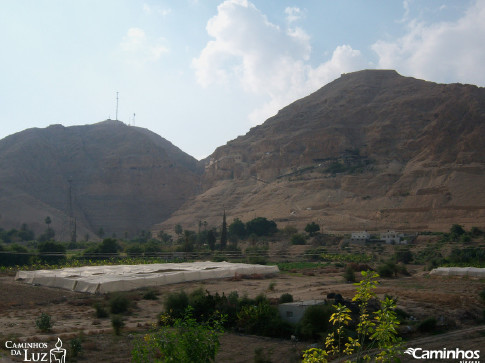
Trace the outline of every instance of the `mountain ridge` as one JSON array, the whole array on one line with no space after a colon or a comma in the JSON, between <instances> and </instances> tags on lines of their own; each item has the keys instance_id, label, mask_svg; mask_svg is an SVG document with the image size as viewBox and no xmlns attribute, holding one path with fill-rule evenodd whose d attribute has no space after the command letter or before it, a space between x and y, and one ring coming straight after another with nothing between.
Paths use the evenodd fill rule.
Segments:
<instances>
[{"instance_id":1,"label":"mountain ridge","mask_svg":"<svg viewBox=\"0 0 485 363\"><path fill-rule=\"evenodd\" d=\"M439 84L400 75L392 70L365 70L343 75L310 95L288 105L264 123L251 129L247 134L218 147L211 156L202 179L203 193L191 199L158 229L169 229L176 223L189 224L191 219L205 218L198 211L202 210L209 215L208 221L217 225L224 203L228 218L250 219L258 215L274 218L284 224L294 224L300 227L313 220L320 222L327 231L389 228L446 230L451 223L485 224L485 196L479 186L484 185L485 89L471 85L453 84Z\"/></svg>"}]
</instances>

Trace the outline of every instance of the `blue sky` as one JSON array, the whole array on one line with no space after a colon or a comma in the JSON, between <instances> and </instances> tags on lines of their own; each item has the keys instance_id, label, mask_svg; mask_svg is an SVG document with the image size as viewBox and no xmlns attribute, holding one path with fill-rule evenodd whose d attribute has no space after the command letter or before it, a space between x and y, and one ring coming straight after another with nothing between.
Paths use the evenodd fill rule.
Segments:
<instances>
[{"instance_id":1,"label":"blue sky","mask_svg":"<svg viewBox=\"0 0 485 363\"><path fill-rule=\"evenodd\" d=\"M396 69L400 74L442 83L460 82L485 86L485 0L440 1L436 0L381 1L365 0L273 0L218 0L159 0L0 0L0 138L28 128L60 123L66 126L88 124L115 117L116 92L119 92L119 120L134 124L156 132L196 158L203 158L228 141L246 133L249 128L261 123L289 103L307 95L346 72L369 68Z\"/></svg>"}]
</instances>

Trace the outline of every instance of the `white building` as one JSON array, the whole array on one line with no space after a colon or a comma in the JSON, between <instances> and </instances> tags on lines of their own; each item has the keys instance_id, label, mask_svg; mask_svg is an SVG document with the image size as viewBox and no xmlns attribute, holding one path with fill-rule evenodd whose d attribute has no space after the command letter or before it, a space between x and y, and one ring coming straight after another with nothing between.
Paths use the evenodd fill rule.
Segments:
<instances>
[{"instance_id":1,"label":"white building","mask_svg":"<svg viewBox=\"0 0 485 363\"><path fill-rule=\"evenodd\" d=\"M369 240L371 236L369 235L371 234L366 231L362 231L358 232L352 232L351 237L351 241L354 242L364 242Z\"/></svg>"},{"instance_id":2,"label":"white building","mask_svg":"<svg viewBox=\"0 0 485 363\"><path fill-rule=\"evenodd\" d=\"M386 232L382 232L380 235L380 239L384 241L388 244L407 244L407 240L404 240L404 235L403 233L399 233L393 230L387 230Z\"/></svg>"}]
</instances>

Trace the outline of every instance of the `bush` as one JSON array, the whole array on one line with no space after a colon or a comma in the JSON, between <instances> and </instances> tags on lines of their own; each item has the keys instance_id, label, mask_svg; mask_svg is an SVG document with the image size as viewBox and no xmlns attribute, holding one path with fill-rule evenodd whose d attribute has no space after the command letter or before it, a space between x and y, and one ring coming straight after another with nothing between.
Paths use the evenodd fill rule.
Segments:
<instances>
[{"instance_id":1,"label":"bush","mask_svg":"<svg viewBox=\"0 0 485 363\"><path fill-rule=\"evenodd\" d=\"M418 328L419 331L422 332L427 333L436 331L437 325L437 320L433 317L429 318L428 318L419 323Z\"/></svg>"},{"instance_id":2,"label":"bush","mask_svg":"<svg viewBox=\"0 0 485 363\"><path fill-rule=\"evenodd\" d=\"M380 276L384 278L392 278L394 275L396 271L395 270L395 264L390 263L387 263L380 265L377 267L377 271Z\"/></svg>"},{"instance_id":3,"label":"bush","mask_svg":"<svg viewBox=\"0 0 485 363\"><path fill-rule=\"evenodd\" d=\"M127 297L123 295L116 295L110 299L110 310L112 314L118 314L125 313L128 309L130 303Z\"/></svg>"},{"instance_id":4,"label":"bush","mask_svg":"<svg viewBox=\"0 0 485 363\"><path fill-rule=\"evenodd\" d=\"M314 222L312 222L308 224L307 225L305 228L305 232L309 233L310 236L313 236L316 232L320 231L320 226Z\"/></svg>"},{"instance_id":5,"label":"bush","mask_svg":"<svg viewBox=\"0 0 485 363\"><path fill-rule=\"evenodd\" d=\"M50 315L46 314L47 313L42 313L40 317L35 321L37 328L42 332L48 332L52 329L53 323L52 319L51 319Z\"/></svg>"},{"instance_id":6,"label":"bush","mask_svg":"<svg viewBox=\"0 0 485 363\"><path fill-rule=\"evenodd\" d=\"M306 243L306 239L304 235L300 234L294 234L291 238L291 243L294 245L305 245Z\"/></svg>"},{"instance_id":7,"label":"bush","mask_svg":"<svg viewBox=\"0 0 485 363\"><path fill-rule=\"evenodd\" d=\"M143 295L143 299L146 300L158 300L158 298L156 292L153 290L149 290Z\"/></svg>"},{"instance_id":8,"label":"bush","mask_svg":"<svg viewBox=\"0 0 485 363\"><path fill-rule=\"evenodd\" d=\"M239 313L237 315L238 319L237 323L239 328L245 332L251 334L274 337L287 338L291 335L292 331L291 325L283 321L279 315L278 310L274 307L269 305L269 304L266 300L255 305L249 305L243 306Z\"/></svg>"},{"instance_id":9,"label":"bush","mask_svg":"<svg viewBox=\"0 0 485 363\"><path fill-rule=\"evenodd\" d=\"M40 256L41 262L49 264L58 264L63 262L66 258L66 249L64 245L56 242L48 241L38 245L38 249Z\"/></svg>"},{"instance_id":10,"label":"bush","mask_svg":"<svg viewBox=\"0 0 485 363\"><path fill-rule=\"evenodd\" d=\"M220 345L219 338L223 331L222 329L223 317L204 324L198 323L192 316L192 310L189 308L182 319L178 319L174 322L173 327L167 326L163 326L153 333L147 334L142 338L135 341L132 353L132 358L133 362L141 363L148 362L161 361L162 356L164 361L187 363L191 362L204 363L209 363L214 361Z\"/></svg>"},{"instance_id":11,"label":"bush","mask_svg":"<svg viewBox=\"0 0 485 363\"><path fill-rule=\"evenodd\" d=\"M71 340L69 344L70 345L70 349L69 351L70 357L74 358L78 356L82 353L82 341L81 337L76 337Z\"/></svg>"},{"instance_id":12,"label":"bush","mask_svg":"<svg viewBox=\"0 0 485 363\"><path fill-rule=\"evenodd\" d=\"M109 315L105 308L102 304L98 303L97 302L94 306L96 313L95 314L97 318L107 318Z\"/></svg>"},{"instance_id":13,"label":"bush","mask_svg":"<svg viewBox=\"0 0 485 363\"><path fill-rule=\"evenodd\" d=\"M184 290L179 292L175 292L168 295L167 296L164 303L165 307L165 311L175 318L179 318L183 317L187 308L189 304L189 299L187 295Z\"/></svg>"},{"instance_id":14,"label":"bush","mask_svg":"<svg viewBox=\"0 0 485 363\"><path fill-rule=\"evenodd\" d=\"M297 327L297 334L303 338L310 339L317 338L324 335L330 328L331 324L329 320L333 312L332 306L328 305L313 305L306 309L302 318Z\"/></svg>"},{"instance_id":15,"label":"bush","mask_svg":"<svg viewBox=\"0 0 485 363\"><path fill-rule=\"evenodd\" d=\"M355 282L355 274L354 269L350 266L348 265L345 270L344 274L343 275L345 281L348 282Z\"/></svg>"},{"instance_id":16,"label":"bush","mask_svg":"<svg viewBox=\"0 0 485 363\"><path fill-rule=\"evenodd\" d=\"M279 304L290 303L294 301L292 295L288 293L285 293L281 295L278 302Z\"/></svg>"},{"instance_id":17,"label":"bush","mask_svg":"<svg viewBox=\"0 0 485 363\"><path fill-rule=\"evenodd\" d=\"M121 335L122 328L125 326L124 322L121 316L117 315L113 315L111 321L114 332L117 336Z\"/></svg>"}]
</instances>

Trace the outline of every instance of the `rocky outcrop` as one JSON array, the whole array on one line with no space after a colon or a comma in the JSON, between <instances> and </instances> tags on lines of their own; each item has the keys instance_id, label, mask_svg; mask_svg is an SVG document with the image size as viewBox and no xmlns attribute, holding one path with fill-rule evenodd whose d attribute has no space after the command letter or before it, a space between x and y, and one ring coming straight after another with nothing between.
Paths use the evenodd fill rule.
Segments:
<instances>
[{"instance_id":1,"label":"rocky outcrop","mask_svg":"<svg viewBox=\"0 0 485 363\"><path fill-rule=\"evenodd\" d=\"M252 129L246 134L216 149L206 164L203 182L205 192L190 200L159 228L169 229L173 224L194 225L200 219L219 225L224 204L229 219L236 217L246 220L258 215L276 219L281 225L290 224L302 226L311 221L317 221L328 231L392 228L410 230L447 230L452 223L485 226L485 89L470 85L454 84L439 84L402 76L394 71L367 70L346 74L312 94L287 106L263 124Z\"/></svg>"}]
</instances>

